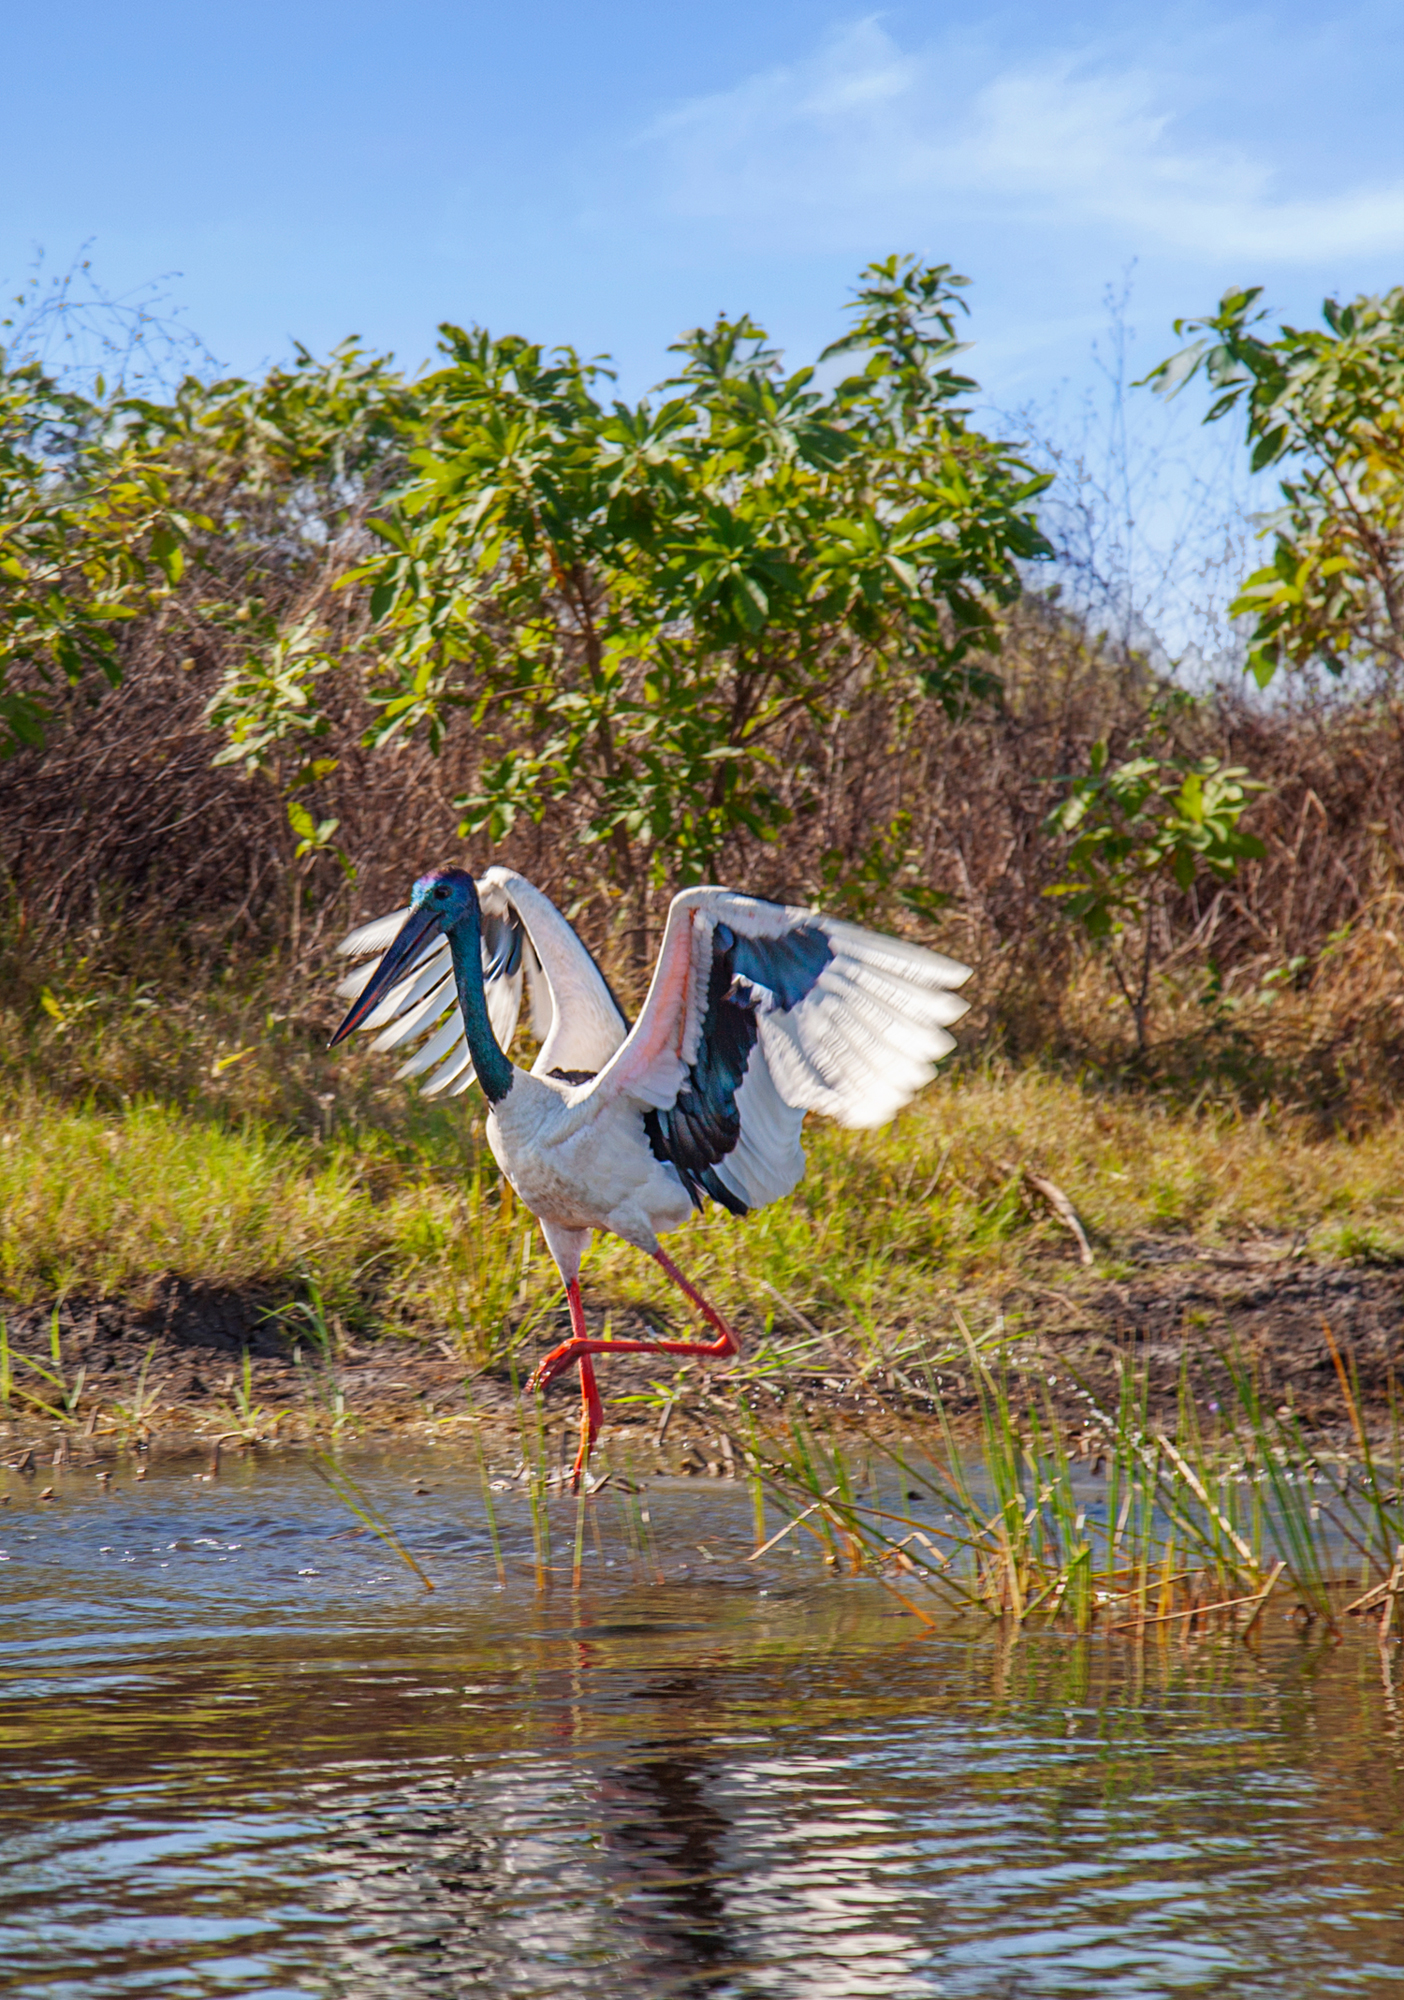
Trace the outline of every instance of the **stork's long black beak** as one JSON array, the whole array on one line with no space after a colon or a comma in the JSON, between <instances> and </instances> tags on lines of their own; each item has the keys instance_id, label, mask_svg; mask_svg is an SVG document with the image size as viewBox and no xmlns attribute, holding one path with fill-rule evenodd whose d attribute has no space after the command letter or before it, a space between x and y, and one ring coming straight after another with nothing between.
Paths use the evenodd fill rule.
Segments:
<instances>
[{"instance_id":1,"label":"stork's long black beak","mask_svg":"<svg viewBox=\"0 0 1404 2000\"><path fill-rule=\"evenodd\" d=\"M328 1044L332 1049L368 1020L381 1000L403 975L420 951L428 934L439 927L436 912L421 906L413 909L385 953L372 979L350 1009Z\"/></svg>"}]
</instances>

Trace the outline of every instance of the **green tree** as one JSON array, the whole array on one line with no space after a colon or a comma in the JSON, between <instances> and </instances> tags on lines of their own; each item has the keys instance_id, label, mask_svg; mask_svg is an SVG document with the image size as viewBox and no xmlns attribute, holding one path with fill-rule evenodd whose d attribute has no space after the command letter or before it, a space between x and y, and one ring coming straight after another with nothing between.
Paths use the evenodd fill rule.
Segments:
<instances>
[{"instance_id":1,"label":"green tree","mask_svg":"<svg viewBox=\"0 0 1404 2000\"><path fill-rule=\"evenodd\" d=\"M1044 892L1063 901L1065 909L1107 959L1134 1021L1138 1058L1147 1048L1147 1015L1163 901L1172 885L1189 892L1202 868L1222 880L1231 879L1242 860L1264 855L1263 843L1239 825L1254 793L1263 789L1242 767L1221 765L1213 756L1191 759L1179 753L1158 754L1144 747L1114 765L1105 740L1092 745L1087 773L1060 781L1070 788L1048 816L1044 831L1069 839L1064 859L1069 876Z\"/></svg>"},{"instance_id":2,"label":"green tree","mask_svg":"<svg viewBox=\"0 0 1404 2000\"><path fill-rule=\"evenodd\" d=\"M383 745L414 729L440 742L454 708L465 708L486 749L478 791L463 800L463 831L503 835L521 814L540 821L564 795L589 795L587 838L604 849L618 885L643 891L663 874L692 881L713 870L729 833L774 834L784 818L773 781L774 746L787 719L802 708L822 722L836 712L854 675L904 674L952 708L994 685L985 661L998 649L997 609L1019 591L1019 562L1046 554L1032 505L1047 480L973 426L958 399L975 385L952 370L961 278L896 257L865 272L851 332L820 358L861 357L862 368L822 390L812 366L789 374L752 321L723 319L679 343L680 369L652 402L603 401L603 367L515 339L443 328L448 365L423 383L411 477L371 526L383 549L358 571L378 624L371 741Z\"/></svg>"},{"instance_id":3,"label":"green tree","mask_svg":"<svg viewBox=\"0 0 1404 2000\"><path fill-rule=\"evenodd\" d=\"M63 692L119 683L123 627L154 609L180 580L190 534L208 522L192 517L173 502L168 465L109 408L62 388L33 364L9 370L0 351L0 758L43 744Z\"/></svg>"},{"instance_id":4,"label":"green tree","mask_svg":"<svg viewBox=\"0 0 1404 2000\"><path fill-rule=\"evenodd\" d=\"M1161 393L1172 396L1202 372L1215 394L1205 421L1217 421L1236 411L1243 417L1254 470L1281 464L1289 469L1280 487L1284 504L1263 529L1274 538L1272 562L1248 577L1230 611L1254 620L1247 667L1263 686L1284 666L1319 663L1338 676L1353 662L1372 666L1393 684L1404 667L1404 286L1383 295L1323 304L1324 329L1281 327L1273 339L1259 331L1268 315L1257 306L1262 288L1230 291L1213 317L1175 322L1176 335L1199 335L1146 378Z\"/></svg>"},{"instance_id":5,"label":"green tree","mask_svg":"<svg viewBox=\"0 0 1404 2000\"><path fill-rule=\"evenodd\" d=\"M42 745L53 718L51 689L121 683L124 632L142 617L159 616L174 644L235 636L272 667L303 646L307 605L325 595L329 570L342 575L352 564L344 538L392 471L403 474L402 435L412 406L397 373L351 341L320 363L301 349L292 369L273 369L259 381L185 379L167 402L106 392L99 377L95 398L64 388L32 363L8 370L0 353L0 755Z\"/></svg>"},{"instance_id":6,"label":"green tree","mask_svg":"<svg viewBox=\"0 0 1404 2000\"><path fill-rule=\"evenodd\" d=\"M1035 506L1047 479L972 422L957 332L965 281L944 267L893 257L863 273L848 333L811 366L791 372L750 319L723 320L680 341L675 376L636 406L612 397L604 364L480 330L442 329L442 366L412 382L352 341L321 362L304 353L257 381L185 379L170 396L70 395L29 367L0 377L0 722L7 746L40 748L54 713L46 688L117 684L137 630L220 675L207 715L223 739L218 757L276 785L287 807L294 861L336 848L336 762L328 742L364 717L363 747L384 756L416 737L438 752L450 730L473 734L476 778L460 805L463 833L503 837L517 820L545 821L565 798L614 888L634 895L639 939L650 892L715 871L729 838L776 835L789 815L777 763L800 721L829 728L863 692L893 681L904 702L940 701L951 712L995 692L1002 609L1020 592L1020 564L1046 555Z\"/></svg>"}]
</instances>

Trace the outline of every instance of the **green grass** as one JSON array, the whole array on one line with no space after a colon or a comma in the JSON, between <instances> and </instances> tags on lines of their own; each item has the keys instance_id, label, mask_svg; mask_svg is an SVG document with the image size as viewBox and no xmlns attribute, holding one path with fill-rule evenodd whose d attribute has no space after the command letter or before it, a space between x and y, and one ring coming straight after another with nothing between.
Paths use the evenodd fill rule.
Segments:
<instances>
[{"instance_id":1,"label":"green grass","mask_svg":"<svg viewBox=\"0 0 1404 2000\"><path fill-rule=\"evenodd\" d=\"M146 1302L167 1275L216 1287L298 1297L317 1287L344 1322L366 1328L467 1316L478 1326L495 1325L517 1303L528 1219L504 1213L495 1180L473 1167L465 1179L371 1133L316 1141L249 1117L230 1124L149 1099L111 1110L62 1104L33 1093L10 1098L0 1111L0 1298L20 1306L69 1295Z\"/></svg>"},{"instance_id":2,"label":"green grass","mask_svg":"<svg viewBox=\"0 0 1404 2000\"><path fill-rule=\"evenodd\" d=\"M805 1321L875 1354L948 1320L953 1298L996 1291L1023 1271L1055 1284L1078 1280L1071 1238L1014 1166L1054 1178L1074 1201L1106 1269L1142 1234L1172 1231L1220 1242L1259 1232L1299 1233L1314 1250L1380 1259L1396 1254L1404 1231L1404 1130L1394 1124L1361 1141L1316 1140L1280 1126L1168 1115L1152 1104L1099 1099L1050 1074L998 1069L943 1078L889 1132L852 1134L819 1127L810 1136L810 1170L797 1195L740 1223L713 1210L674 1240L678 1258L747 1322L802 1332ZM480 1344L501 1341L504 1326L554 1293L554 1278L528 1217L504 1198L494 1169L475 1140L482 1112L472 1097L439 1113L460 1123L457 1143L349 1120L318 1137L276 1119L142 1098L123 1104L62 1101L31 1083L0 1102L0 1297L25 1306L67 1294L145 1299L165 1273L214 1286L298 1295L314 1282L340 1317L359 1326L464 1325ZM597 1295L675 1309L648 1262L621 1245L601 1242L586 1269Z\"/></svg>"},{"instance_id":3,"label":"green grass","mask_svg":"<svg viewBox=\"0 0 1404 2000\"><path fill-rule=\"evenodd\" d=\"M147 1299L166 1274L213 1286L257 1291L277 1304L317 1291L348 1328L455 1330L484 1357L530 1335L532 1318L557 1295L555 1275L532 1223L504 1192L484 1144L478 1095L432 1106L392 1080L390 1060L361 1047L329 1056L324 1043L335 1000L280 987L267 966L193 985L187 968L137 983L75 966L12 983L0 1020L0 1304L32 1306L63 1295ZM1263 1234L1297 1240L1308 1252L1380 1262L1404 1257L1404 1118L1395 1116L1361 1137L1322 1136L1302 1118L1177 1110L1148 1094L1114 1093L1047 1069L972 1061L948 1071L887 1131L851 1134L811 1123L808 1174L794 1196L739 1223L714 1208L671 1241L675 1255L749 1333L838 1340L850 1363L915 1355L962 1301L992 1300L1021 1278L1054 1288L1084 1283L1071 1236L1026 1176L1051 1178L1069 1195L1091 1236L1100 1275L1117 1275L1139 1236L1173 1233L1220 1245ZM619 1244L600 1243L585 1267L596 1304L633 1302L678 1317L677 1298L645 1258Z\"/></svg>"},{"instance_id":4,"label":"green grass","mask_svg":"<svg viewBox=\"0 0 1404 2000\"><path fill-rule=\"evenodd\" d=\"M1179 1235L1217 1246L1266 1235L1298 1240L1308 1252L1383 1259L1404 1254L1404 1121L1397 1119L1359 1140L1320 1138L1291 1121L1177 1113L1146 1097L1108 1097L1041 1069L996 1065L944 1075L892 1128L875 1134L812 1129L809 1173L791 1200L757 1213L740 1226L714 1212L692 1225L685 1257L718 1295L784 1319L788 1311L764 1287L783 1293L790 1310L827 1329L843 1326L861 1349L893 1342L934 1322L949 1326L952 1305L964 1296L994 1296L1022 1277L1055 1287L1082 1282L1071 1236L1025 1179L1025 1168L1065 1190L1091 1236L1100 1274L1116 1275L1135 1241L1148 1235ZM593 1266L615 1290L662 1302L667 1295L635 1257L603 1245Z\"/></svg>"}]
</instances>

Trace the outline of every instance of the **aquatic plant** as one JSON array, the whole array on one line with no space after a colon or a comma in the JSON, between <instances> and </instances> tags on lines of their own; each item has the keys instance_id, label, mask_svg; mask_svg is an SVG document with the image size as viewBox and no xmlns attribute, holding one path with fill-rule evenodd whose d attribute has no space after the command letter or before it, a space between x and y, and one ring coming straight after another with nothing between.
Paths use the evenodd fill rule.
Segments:
<instances>
[{"instance_id":1,"label":"aquatic plant","mask_svg":"<svg viewBox=\"0 0 1404 2000\"><path fill-rule=\"evenodd\" d=\"M787 1440L738 1439L752 1476L789 1518L781 1535L800 1528L815 1540L832 1566L876 1576L921 1618L932 1620L942 1608L981 1612L1019 1625L1034 1620L1135 1635L1218 1622L1251 1632L1277 1594L1290 1601L1290 1615L1339 1635L1345 1616L1376 1614L1381 1638L1404 1635L1404 1459L1397 1402L1388 1444L1370 1441L1346 1360L1334 1350L1356 1437L1358 1457L1332 1456L1306 1436L1291 1408L1266 1406L1253 1367L1238 1353L1225 1356L1236 1400L1231 1423L1207 1437L1183 1385L1176 1439L1151 1425L1145 1376L1123 1367L1119 1405L1108 1410L1084 1390L1085 1419L1075 1436L1056 1408L1048 1379L986 1356L971 1340L965 1356L978 1395L974 1437L957 1437L933 1379L944 1448L936 1459L917 1459L869 1437L862 1457L793 1416Z\"/></svg>"}]
</instances>

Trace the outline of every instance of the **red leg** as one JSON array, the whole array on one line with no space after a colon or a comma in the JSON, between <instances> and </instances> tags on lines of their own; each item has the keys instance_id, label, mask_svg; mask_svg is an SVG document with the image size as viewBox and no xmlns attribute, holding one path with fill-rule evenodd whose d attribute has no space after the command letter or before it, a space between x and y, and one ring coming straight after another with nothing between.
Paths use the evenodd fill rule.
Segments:
<instances>
[{"instance_id":1,"label":"red leg","mask_svg":"<svg viewBox=\"0 0 1404 2000\"><path fill-rule=\"evenodd\" d=\"M579 1353L579 1368L582 1397L580 1442L572 1473L572 1491L577 1489L603 1421L603 1409L589 1351ZM572 1345L589 1340L578 1281L572 1280L567 1283L567 1295L573 1333Z\"/></svg>"},{"instance_id":2,"label":"red leg","mask_svg":"<svg viewBox=\"0 0 1404 2000\"><path fill-rule=\"evenodd\" d=\"M580 1324L582 1331L546 1356L533 1373L527 1388L543 1388L577 1360L585 1367L591 1355L617 1353L664 1353L697 1358L721 1359L736 1355L740 1350L734 1334L724 1319L660 1249L652 1253L659 1265L717 1331L718 1337L714 1342L616 1340L591 1339L583 1336L583 1314ZM577 1326L573 1310L572 1325Z\"/></svg>"},{"instance_id":3,"label":"red leg","mask_svg":"<svg viewBox=\"0 0 1404 2000\"><path fill-rule=\"evenodd\" d=\"M571 1483L572 1492L577 1490L587 1465L592 1448L602 1426L603 1410L591 1359L587 1353L578 1357L582 1395L582 1407L580 1425L580 1441L572 1470Z\"/></svg>"}]
</instances>

